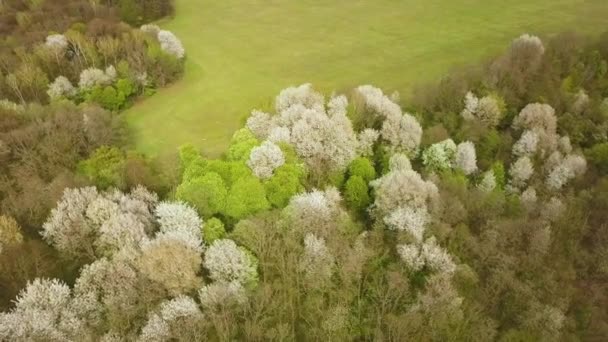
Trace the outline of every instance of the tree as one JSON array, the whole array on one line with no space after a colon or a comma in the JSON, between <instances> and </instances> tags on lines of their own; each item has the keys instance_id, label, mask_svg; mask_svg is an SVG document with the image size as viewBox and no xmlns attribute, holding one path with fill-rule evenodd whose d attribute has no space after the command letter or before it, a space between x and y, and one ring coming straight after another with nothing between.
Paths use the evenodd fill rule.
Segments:
<instances>
[{"instance_id":1,"label":"tree","mask_svg":"<svg viewBox=\"0 0 608 342\"><path fill-rule=\"evenodd\" d=\"M161 45L161 49L167 53L179 59L183 59L185 55L185 50L181 42L172 32L164 30L160 30L157 37Z\"/></svg>"},{"instance_id":2,"label":"tree","mask_svg":"<svg viewBox=\"0 0 608 342\"><path fill-rule=\"evenodd\" d=\"M125 184L124 174L125 170L125 158L122 152L117 147L102 146L96 150L87 160L82 161L79 165L79 171L83 174L98 187L102 189L105 189L111 186L119 188L124 188Z\"/></svg>"},{"instance_id":3,"label":"tree","mask_svg":"<svg viewBox=\"0 0 608 342\"><path fill-rule=\"evenodd\" d=\"M280 148L270 141L266 141L260 146L252 149L247 164L251 169L254 175L258 178L264 180L269 178L273 175L273 171L285 163L285 158Z\"/></svg>"},{"instance_id":4,"label":"tree","mask_svg":"<svg viewBox=\"0 0 608 342\"><path fill-rule=\"evenodd\" d=\"M0 338L4 340L23 341L67 340L86 339L88 334L83 328L82 323L71 308L71 292L69 287L61 281L57 280L36 279L29 283L16 299L15 306L9 313L0 314Z\"/></svg>"},{"instance_id":5,"label":"tree","mask_svg":"<svg viewBox=\"0 0 608 342\"><path fill-rule=\"evenodd\" d=\"M186 180L176 188L176 198L191 204L197 209L198 213L204 217L210 217L225 210L228 191L222 178L216 172L207 172L204 176Z\"/></svg>"},{"instance_id":6,"label":"tree","mask_svg":"<svg viewBox=\"0 0 608 342\"><path fill-rule=\"evenodd\" d=\"M353 160L350 164L348 168L348 172L350 176L358 176L366 182L369 182L376 178L376 172L372 163L368 158L358 157Z\"/></svg>"},{"instance_id":7,"label":"tree","mask_svg":"<svg viewBox=\"0 0 608 342\"><path fill-rule=\"evenodd\" d=\"M259 180L253 177L245 177L237 180L231 187L226 200L226 205L224 213L228 216L238 220L260 211L268 209L270 205L267 200L264 187Z\"/></svg>"},{"instance_id":8,"label":"tree","mask_svg":"<svg viewBox=\"0 0 608 342\"><path fill-rule=\"evenodd\" d=\"M264 183L267 199L272 205L278 208L282 208L286 206L292 196L304 189L301 181L304 175L304 170L301 166L293 164L285 164L277 169L272 177Z\"/></svg>"},{"instance_id":9,"label":"tree","mask_svg":"<svg viewBox=\"0 0 608 342\"><path fill-rule=\"evenodd\" d=\"M475 147L473 143L469 141L460 143L457 147L455 165L457 168L461 170L467 175L477 171L477 165Z\"/></svg>"},{"instance_id":10,"label":"tree","mask_svg":"<svg viewBox=\"0 0 608 342\"><path fill-rule=\"evenodd\" d=\"M23 236L21 232L21 228L15 220L15 219L9 216L0 215L0 255L4 247L19 244L23 242Z\"/></svg>"},{"instance_id":11,"label":"tree","mask_svg":"<svg viewBox=\"0 0 608 342\"><path fill-rule=\"evenodd\" d=\"M147 322L144 326L139 337L139 341L165 341L169 340L188 341L195 341L204 339L204 316L196 302L190 297L182 295L162 303L158 312L150 314Z\"/></svg>"},{"instance_id":12,"label":"tree","mask_svg":"<svg viewBox=\"0 0 608 342\"><path fill-rule=\"evenodd\" d=\"M202 234L205 242L211 244L215 241L223 238L226 234L225 228L223 223L220 219L213 217L206 222L203 228Z\"/></svg>"},{"instance_id":13,"label":"tree","mask_svg":"<svg viewBox=\"0 0 608 342\"><path fill-rule=\"evenodd\" d=\"M236 245L233 240L225 239L221 239L215 241L208 249L205 254L204 266L209 272L210 278L217 282L229 283L235 281L246 286L251 286L256 285L258 279L257 270L257 261L254 256L243 248Z\"/></svg>"},{"instance_id":14,"label":"tree","mask_svg":"<svg viewBox=\"0 0 608 342\"><path fill-rule=\"evenodd\" d=\"M202 279L198 276L202 262L201 254L202 250L200 241L192 240L192 236L181 231L175 231L159 234L152 240L144 242L141 249L141 257L138 262L137 266L140 272L153 281L161 285L171 296L175 296L187 293L200 287L202 283Z\"/></svg>"},{"instance_id":15,"label":"tree","mask_svg":"<svg viewBox=\"0 0 608 342\"><path fill-rule=\"evenodd\" d=\"M231 140L231 143L228 149L227 156L227 161L234 161L247 160L249 157L253 148L259 144L259 142L250 130L243 128L234 133Z\"/></svg>"},{"instance_id":16,"label":"tree","mask_svg":"<svg viewBox=\"0 0 608 342\"><path fill-rule=\"evenodd\" d=\"M443 171L452 168L454 165L455 160L457 151L457 146L450 138L441 142L432 145L423 152L422 156L423 164L430 170Z\"/></svg>"},{"instance_id":17,"label":"tree","mask_svg":"<svg viewBox=\"0 0 608 342\"><path fill-rule=\"evenodd\" d=\"M349 178L345 185L344 192L344 196L347 204L352 208L356 210L362 211L370 204L370 200L369 191L367 184L364 179L357 175L354 175Z\"/></svg>"}]
</instances>

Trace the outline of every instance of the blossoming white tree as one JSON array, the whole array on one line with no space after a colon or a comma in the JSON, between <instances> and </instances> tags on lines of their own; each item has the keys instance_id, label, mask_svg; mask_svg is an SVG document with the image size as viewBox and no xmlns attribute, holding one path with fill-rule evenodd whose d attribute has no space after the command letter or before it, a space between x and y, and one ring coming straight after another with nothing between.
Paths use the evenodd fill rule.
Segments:
<instances>
[{"instance_id":1,"label":"blossoming white tree","mask_svg":"<svg viewBox=\"0 0 608 342\"><path fill-rule=\"evenodd\" d=\"M460 143L457 147L455 165L458 169L462 170L466 174L464 175L469 175L477 171L477 164L475 147L472 142L467 141Z\"/></svg>"},{"instance_id":2,"label":"blossoming white tree","mask_svg":"<svg viewBox=\"0 0 608 342\"><path fill-rule=\"evenodd\" d=\"M221 239L215 241L208 249L205 254L204 266L209 272L210 276L214 281L227 283L236 281L244 285L254 284L257 280L257 262L254 257L241 247L237 246L232 240L226 239Z\"/></svg>"},{"instance_id":3,"label":"blossoming white tree","mask_svg":"<svg viewBox=\"0 0 608 342\"><path fill-rule=\"evenodd\" d=\"M283 153L279 147L270 141L264 141L261 146L255 147L251 150L250 156L247 164L255 176L263 180L271 178L275 169L281 166L285 163L285 159Z\"/></svg>"},{"instance_id":4,"label":"blossoming white tree","mask_svg":"<svg viewBox=\"0 0 608 342\"><path fill-rule=\"evenodd\" d=\"M161 46L161 49L167 53L172 55L179 59L184 58L185 54L185 50L180 39L175 36L172 32L165 30L160 30L157 35L158 40Z\"/></svg>"}]
</instances>

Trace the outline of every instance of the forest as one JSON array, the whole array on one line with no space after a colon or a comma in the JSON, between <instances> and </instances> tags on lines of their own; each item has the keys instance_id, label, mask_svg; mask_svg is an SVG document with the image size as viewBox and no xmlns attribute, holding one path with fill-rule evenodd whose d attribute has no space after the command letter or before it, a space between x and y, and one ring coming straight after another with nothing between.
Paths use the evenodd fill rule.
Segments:
<instances>
[{"instance_id":1,"label":"forest","mask_svg":"<svg viewBox=\"0 0 608 342\"><path fill-rule=\"evenodd\" d=\"M268 106L253 109L220 157L205 155L195 142L181 146L170 158L161 160L136 151L124 111L183 77L188 53L178 36L157 26L156 20L173 14L172 1L0 0L0 341L492 341L601 341L608 338L608 32L597 36L570 32L546 36L521 33L499 55L449 72L437 82L419 85L409 97L368 84L324 94L309 83L285 87Z\"/></svg>"}]
</instances>

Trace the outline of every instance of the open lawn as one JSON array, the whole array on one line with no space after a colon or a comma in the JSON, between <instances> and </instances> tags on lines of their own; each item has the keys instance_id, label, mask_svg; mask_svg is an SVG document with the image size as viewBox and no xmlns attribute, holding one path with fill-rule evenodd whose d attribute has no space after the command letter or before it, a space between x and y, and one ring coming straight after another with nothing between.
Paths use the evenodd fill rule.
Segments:
<instances>
[{"instance_id":1,"label":"open lawn","mask_svg":"<svg viewBox=\"0 0 608 342\"><path fill-rule=\"evenodd\" d=\"M176 0L176 17L160 24L177 34L183 41L188 56L184 78L175 84L140 102L127 111L127 119L133 132L137 149L151 156L163 155L188 142L198 145L207 155L216 156L224 151L233 132L240 127L252 108L268 108L278 92L287 86L310 82L317 88L326 92L345 90L364 83L374 84L388 91L397 90L406 96L413 85L436 79L454 66L477 62L484 57L504 49L511 39L525 32L541 34L574 29L586 32L601 32L608 29L608 3L603 0L283 0Z\"/></svg>"}]
</instances>

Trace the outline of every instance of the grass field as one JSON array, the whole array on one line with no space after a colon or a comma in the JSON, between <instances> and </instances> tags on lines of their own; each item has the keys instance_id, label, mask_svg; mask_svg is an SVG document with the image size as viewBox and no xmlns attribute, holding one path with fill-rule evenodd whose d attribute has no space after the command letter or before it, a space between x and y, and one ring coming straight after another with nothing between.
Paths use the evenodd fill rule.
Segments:
<instances>
[{"instance_id":1,"label":"grass field","mask_svg":"<svg viewBox=\"0 0 608 342\"><path fill-rule=\"evenodd\" d=\"M413 84L435 80L454 66L476 62L503 49L511 39L525 32L544 34L569 29L591 32L607 31L608 5L605 0L351 0L176 0L176 17L160 25L174 32L183 40L188 56L185 75L182 80L133 106L125 115L133 132L137 149L153 157L172 152L181 144L188 142L199 145L206 154L214 156L224 151L232 133L242 125L244 119L253 108L268 106L281 88L308 82L326 92L345 90L367 82L391 91L398 90L405 98Z\"/></svg>"}]
</instances>

